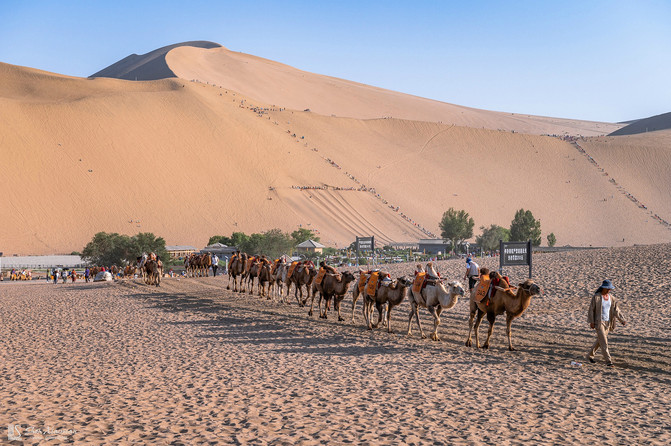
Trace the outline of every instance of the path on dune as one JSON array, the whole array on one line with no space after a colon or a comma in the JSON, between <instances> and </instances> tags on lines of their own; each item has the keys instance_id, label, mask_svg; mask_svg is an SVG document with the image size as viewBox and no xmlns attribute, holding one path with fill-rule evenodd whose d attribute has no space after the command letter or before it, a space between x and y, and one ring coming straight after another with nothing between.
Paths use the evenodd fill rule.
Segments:
<instances>
[{"instance_id":1,"label":"path on dune","mask_svg":"<svg viewBox=\"0 0 671 446\"><path fill-rule=\"evenodd\" d=\"M501 329L490 352L464 348L466 301L447 313L439 330L445 342L439 343L404 336L406 307L396 311L393 334L363 329L358 308L356 324L307 317L307 309L291 305L269 304L257 298L225 291L226 277L196 279L166 279L158 289L133 281L105 284L1 284L0 362L2 419L8 423L77 430L72 439L90 444L167 443L178 444L305 444L337 443L416 444L422 443L479 444L512 441L594 444L609 442L667 444L671 439L668 412L671 365L654 363L656 354L663 354L665 342L632 335L613 338L615 360L625 355L639 359L611 371L599 364L573 368L569 364L591 340L590 333L574 328L564 330L549 316L542 332L533 316L514 326L519 352L506 352ZM455 262L440 270L462 269ZM350 299L344 305L347 317Z\"/></svg>"}]
</instances>

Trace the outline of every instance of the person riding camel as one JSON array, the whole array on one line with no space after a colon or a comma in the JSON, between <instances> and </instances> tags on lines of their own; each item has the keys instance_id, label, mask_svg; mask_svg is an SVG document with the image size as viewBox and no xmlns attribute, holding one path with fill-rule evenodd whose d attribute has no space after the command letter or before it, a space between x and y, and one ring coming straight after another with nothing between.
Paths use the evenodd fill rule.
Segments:
<instances>
[{"instance_id":1,"label":"person riding camel","mask_svg":"<svg viewBox=\"0 0 671 446\"><path fill-rule=\"evenodd\" d=\"M157 259L157 257L155 253L153 252L151 252L149 256L150 259L156 261Z\"/></svg>"},{"instance_id":2,"label":"person riding camel","mask_svg":"<svg viewBox=\"0 0 671 446\"><path fill-rule=\"evenodd\" d=\"M414 274L415 276L415 278L418 274L423 273L425 272L423 266L421 264L417 264L416 267Z\"/></svg>"}]
</instances>

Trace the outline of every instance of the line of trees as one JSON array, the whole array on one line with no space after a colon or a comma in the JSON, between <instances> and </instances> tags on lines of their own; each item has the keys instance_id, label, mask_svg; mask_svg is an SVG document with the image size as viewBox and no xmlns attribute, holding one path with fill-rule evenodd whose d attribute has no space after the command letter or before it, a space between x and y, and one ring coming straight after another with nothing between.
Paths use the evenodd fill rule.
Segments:
<instances>
[{"instance_id":1,"label":"line of trees","mask_svg":"<svg viewBox=\"0 0 671 446\"><path fill-rule=\"evenodd\" d=\"M494 224L488 227L480 226L481 234L476 237L476 243L481 246L484 251L491 251L499 248L499 240L508 241L522 241L531 240L533 246L539 246L541 242L541 225L540 220L535 219L530 210L518 209L508 229ZM450 207L443 215L439 224L442 238L451 242L453 251L467 239L473 237L474 219L464 210L457 210ZM549 246L554 246L557 237L552 232L547 238Z\"/></svg>"},{"instance_id":2,"label":"line of trees","mask_svg":"<svg viewBox=\"0 0 671 446\"><path fill-rule=\"evenodd\" d=\"M133 236L114 233L99 232L93 236L92 240L85 246L82 252L82 256L83 260L93 265L106 266L113 266L111 265L123 266L135 262L138 257L145 253L153 252L164 261L168 260L168 255L165 246L165 240L161 237L157 237L152 233L139 233Z\"/></svg>"},{"instance_id":3,"label":"line of trees","mask_svg":"<svg viewBox=\"0 0 671 446\"><path fill-rule=\"evenodd\" d=\"M207 244L219 243L236 247L240 250L252 254L264 254L271 257L278 257L283 254L288 254L292 252L298 244L308 240L319 242L320 238L315 235L313 231L305 228L301 228L290 233L285 232L276 228L265 232L248 235L242 232L233 232L230 237L224 236L211 236Z\"/></svg>"}]
</instances>

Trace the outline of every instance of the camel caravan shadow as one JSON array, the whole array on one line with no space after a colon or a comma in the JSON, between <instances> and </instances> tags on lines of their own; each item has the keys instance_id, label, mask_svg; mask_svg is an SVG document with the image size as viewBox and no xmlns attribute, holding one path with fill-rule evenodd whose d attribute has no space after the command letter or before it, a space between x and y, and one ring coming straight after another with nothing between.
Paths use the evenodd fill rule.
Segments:
<instances>
[{"instance_id":1,"label":"camel caravan shadow","mask_svg":"<svg viewBox=\"0 0 671 446\"><path fill-rule=\"evenodd\" d=\"M419 350L441 352L459 352L470 356L472 361L490 364L512 360L562 367L573 361L585 362L586 350L593 341L593 332L578 328L544 326L541 333L533 321L520 320L515 327L520 351L510 352L504 342L494 343L488 352L465 347L463 342L468 330L468 313L454 312L446 314L443 328L444 342L437 343L418 338L409 338L402 334L388 334L384 331L368 331L360 324L344 324L335 320L314 319L308 316L300 306L266 307L262 301L237 295L222 296L220 290L213 289L195 295L151 289L133 293L129 296L147 301L148 307L170 312L186 311L195 314L209 315L207 319L170 323L200 326L203 333L199 336L227 343L268 345L276 347L277 351L300 353L355 356L408 354ZM666 350L667 340L660 338L644 338L629 334L621 336L614 332L611 339L615 350L624 359L618 360L618 368L657 375L660 380L664 376L671 376L671 358ZM391 321L395 324L408 323L402 311ZM506 326L502 324L497 327L500 337Z\"/></svg>"}]
</instances>

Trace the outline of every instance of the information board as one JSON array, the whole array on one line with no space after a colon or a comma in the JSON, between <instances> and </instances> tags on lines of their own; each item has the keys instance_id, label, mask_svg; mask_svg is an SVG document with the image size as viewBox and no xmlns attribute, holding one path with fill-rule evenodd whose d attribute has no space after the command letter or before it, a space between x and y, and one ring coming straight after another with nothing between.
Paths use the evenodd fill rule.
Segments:
<instances>
[{"instance_id":1,"label":"information board","mask_svg":"<svg viewBox=\"0 0 671 446\"><path fill-rule=\"evenodd\" d=\"M506 242L500 241L500 269L502 270L504 266L522 266L529 265L529 279L532 275L532 245L530 240L526 242Z\"/></svg>"}]
</instances>

